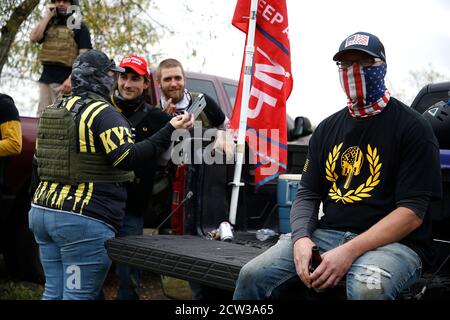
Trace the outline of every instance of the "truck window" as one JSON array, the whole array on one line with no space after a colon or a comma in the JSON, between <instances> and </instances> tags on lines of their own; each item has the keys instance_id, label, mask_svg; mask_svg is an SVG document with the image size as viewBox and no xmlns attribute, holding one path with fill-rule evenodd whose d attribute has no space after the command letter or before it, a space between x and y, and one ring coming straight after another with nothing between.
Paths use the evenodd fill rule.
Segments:
<instances>
[{"instance_id":1,"label":"truck window","mask_svg":"<svg viewBox=\"0 0 450 320\"><path fill-rule=\"evenodd\" d=\"M188 78L186 82L186 87L188 91L198 92L207 94L209 96L213 99L214 99L217 104L220 105L220 104L216 90L212 81L192 78Z\"/></svg>"},{"instance_id":2,"label":"truck window","mask_svg":"<svg viewBox=\"0 0 450 320\"><path fill-rule=\"evenodd\" d=\"M235 103L237 91L237 86L233 84L223 83L223 86L230 104L230 105L232 109Z\"/></svg>"}]
</instances>

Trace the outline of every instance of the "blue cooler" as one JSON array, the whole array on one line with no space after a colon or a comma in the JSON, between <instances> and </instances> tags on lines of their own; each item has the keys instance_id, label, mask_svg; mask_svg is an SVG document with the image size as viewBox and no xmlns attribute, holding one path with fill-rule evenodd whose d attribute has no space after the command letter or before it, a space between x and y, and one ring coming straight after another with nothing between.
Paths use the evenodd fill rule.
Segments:
<instances>
[{"instance_id":1,"label":"blue cooler","mask_svg":"<svg viewBox=\"0 0 450 320\"><path fill-rule=\"evenodd\" d=\"M301 174L283 174L278 177L277 193L277 197L279 209L279 233L287 233L291 232L290 223L290 210L293 202L296 196L297 191L300 184Z\"/></svg>"},{"instance_id":2,"label":"blue cooler","mask_svg":"<svg viewBox=\"0 0 450 320\"><path fill-rule=\"evenodd\" d=\"M441 168L444 169L450 169L450 150L445 149L441 149L440 152Z\"/></svg>"}]
</instances>

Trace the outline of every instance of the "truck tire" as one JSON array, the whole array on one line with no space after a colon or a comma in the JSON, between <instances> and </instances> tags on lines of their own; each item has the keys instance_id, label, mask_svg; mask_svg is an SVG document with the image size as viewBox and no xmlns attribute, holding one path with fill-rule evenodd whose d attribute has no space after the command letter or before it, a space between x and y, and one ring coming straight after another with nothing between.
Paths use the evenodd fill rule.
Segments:
<instances>
[{"instance_id":1,"label":"truck tire","mask_svg":"<svg viewBox=\"0 0 450 320\"><path fill-rule=\"evenodd\" d=\"M45 281L44 273L40 262L38 246L35 241L34 236L28 228L28 225L23 224L11 232L6 239L6 246L3 254L4 256L5 264L9 275L20 280L43 284Z\"/></svg>"}]
</instances>

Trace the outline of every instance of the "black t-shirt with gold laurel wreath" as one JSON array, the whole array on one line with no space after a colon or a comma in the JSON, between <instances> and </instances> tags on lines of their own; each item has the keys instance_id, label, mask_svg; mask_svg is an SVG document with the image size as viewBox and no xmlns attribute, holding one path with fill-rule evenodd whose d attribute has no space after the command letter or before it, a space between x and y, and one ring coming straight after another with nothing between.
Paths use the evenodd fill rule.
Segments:
<instances>
[{"instance_id":1,"label":"black t-shirt with gold laurel wreath","mask_svg":"<svg viewBox=\"0 0 450 320\"><path fill-rule=\"evenodd\" d=\"M431 127L423 117L396 99L391 98L385 110L376 116L363 119L353 119L345 108L321 122L315 131L309 143L309 153L300 184L308 189L322 196L324 215L319 222L318 228L353 232L358 234L364 232L396 208L396 202L416 197L425 196L435 199L441 197L441 176L438 144ZM415 250L421 258L428 262L432 259L431 238L431 219L429 211L425 215L423 224L400 242Z\"/></svg>"}]
</instances>

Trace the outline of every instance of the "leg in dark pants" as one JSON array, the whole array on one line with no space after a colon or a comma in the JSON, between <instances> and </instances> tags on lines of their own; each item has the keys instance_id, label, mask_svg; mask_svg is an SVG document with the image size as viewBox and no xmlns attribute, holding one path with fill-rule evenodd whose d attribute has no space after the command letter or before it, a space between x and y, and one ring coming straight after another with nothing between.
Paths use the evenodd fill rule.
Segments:
<instances>
[{"instance_id":1,"label":"leg in dark pants","mask_svg":"<svg viewBox=\"0 0 450 320\"><path fill-rule=\"evenodd\" d=\"M118 278L118 290L116 300L139 300L140 294L141 270L134 268L121 264L117 264L116 269L116 274ZM123 225L120 229L118 233L118 237L121 237L135 235L142 235L144 222L143 216L126 213Z\"/></svg>"}]
</instances>

